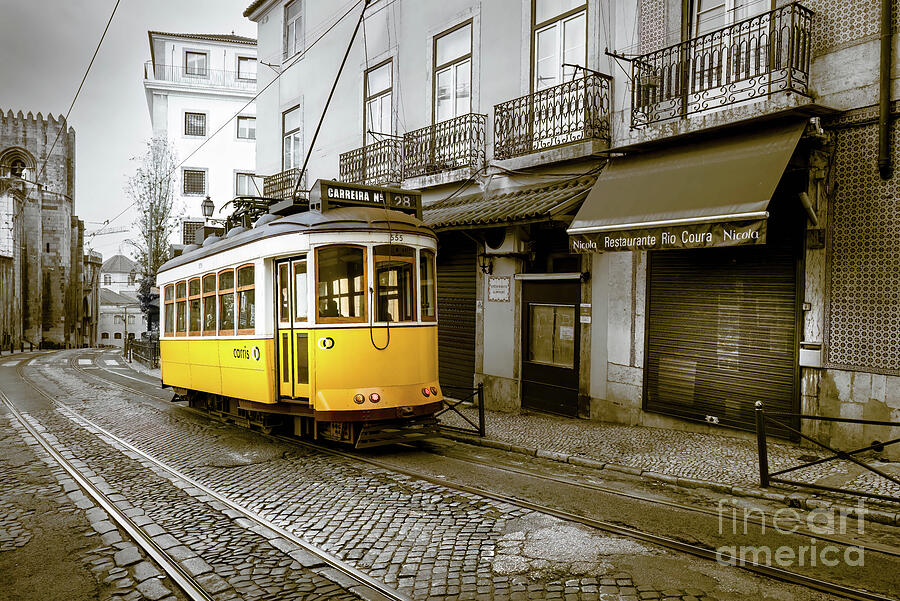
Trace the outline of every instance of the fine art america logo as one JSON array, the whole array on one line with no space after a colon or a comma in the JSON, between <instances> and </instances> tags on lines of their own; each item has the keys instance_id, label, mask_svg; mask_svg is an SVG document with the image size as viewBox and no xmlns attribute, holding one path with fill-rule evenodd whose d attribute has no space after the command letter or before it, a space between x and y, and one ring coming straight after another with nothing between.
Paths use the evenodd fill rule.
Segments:
<instances>
[{"instance_id":1,"label":"fine art america logo","mask_svg":"<svg viewBox=\"0 0 900 601\"><path fill-rule=\"evenodd\" d=\"M749 563L786 568L797 566L816 566L835 567L841 563L855 567L864 565L864 548L852 545L839 546L818 540L815 536L826 537L848 534L853 531L860 535L864 534L865 515L867 511L864 500L860 499L856 508L833 507L812 510L804 516L793 508L780 508L769 517L760 509L736 506L732 499L722 498L718 504L718 535L746 536L754 533L748 527L749 523L758 524L762 535L766 535L767 528L773 528L780 535L798 535L803 544L774 546L766 545L722 545L716 549L717 562L724 565L740 565Z\"/></svg>"}]
</instances>

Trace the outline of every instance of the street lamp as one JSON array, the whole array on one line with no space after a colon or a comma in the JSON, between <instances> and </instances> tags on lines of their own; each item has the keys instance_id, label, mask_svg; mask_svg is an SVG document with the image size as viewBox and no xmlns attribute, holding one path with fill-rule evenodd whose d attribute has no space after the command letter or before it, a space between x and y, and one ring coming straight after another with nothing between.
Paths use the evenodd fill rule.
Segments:
<instances>
[{"instance_id":1,"label":"street lamp","mask_svg":"<svg viewBox=\"0 0 900 601\"><path fill-rule=\"evenodd\" d=\"M208 194L201 204L201 208L203 216L208 219L212 217L215 208L214 204L209 195Z\"/></svg>"}]
</instances>

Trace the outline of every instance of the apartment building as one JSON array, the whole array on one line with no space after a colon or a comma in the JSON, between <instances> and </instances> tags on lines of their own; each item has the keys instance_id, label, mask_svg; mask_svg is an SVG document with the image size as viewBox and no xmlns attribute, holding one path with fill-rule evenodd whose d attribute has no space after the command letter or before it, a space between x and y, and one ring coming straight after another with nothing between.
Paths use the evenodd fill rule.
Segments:
<instances>
[{"instance_id":1,"label":"apartment building","mask_svg":"<svg viewBox=\"0 0 900 601\"><path fill-rule=\"evenodd\" d=\"M256 119L253 98L256 92L257 66L256 40L232 34L201 34L149 31L150 59L144 65L144 86L154 136L168 139L172 143L178 162L184 161L176 175L175 214L202 222L201 203L208 195L218 209L237 195L259 195L256 182Z\"/></svg>"},{"instance_id":2,"label":"apartment building","mask_svg":"<svg viewBox=\"0 0 900 601\"><path fill-rule=\"evenodd\" d=\"M363 8L313 0L256 0L244 14L258 24L259 53L281 69L261 74L258 125L260 171L275 174L265 181L266 196L290 199L292 190L320 178L422 189L425 219L439 233L438 300L441 381L449 389L483 383L490 408L531 409L598 420L695 430L728 427L736 433L753 429L755 402L785 413L877 420L900 419L900 259L896 247L900 213L893 167L898 129L878 119L894 80L879 75L880 9L875 2L818 0L800 2L643 0L450 0L426 3L401 0L369 1L324 119L323 109ZM793 415L775 433L794 437L791 428L836 445L894 438L883 426L802 423ZM889 143L879 159L879 135Z\"/></svg>"}]
</instances>

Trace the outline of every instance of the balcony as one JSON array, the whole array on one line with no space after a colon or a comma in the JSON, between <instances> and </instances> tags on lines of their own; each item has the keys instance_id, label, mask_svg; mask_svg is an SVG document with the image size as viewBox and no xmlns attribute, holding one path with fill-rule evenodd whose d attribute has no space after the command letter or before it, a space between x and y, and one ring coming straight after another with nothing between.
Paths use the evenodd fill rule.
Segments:
<instances>
[{"instance_id":1,"label":"balcony","mask_svg":"<svg viewBox=\"0 0 900 601\"><path fill-rule=\"evenodd\" d=\"M263 195L267 198L271 199L290 200L300 174L300 168L291 168L276 174L264 177L263 182ZM297 191L298 198L306 198L308 190L306 173L304 173Z\"/></svg>"},{"instance_id":2,"label":"balcony","mask_svg":"<svg viewBox=\"0 0 900 601\"><path fill-rule=\"evenodd\" d=\"M631 124L633 128L756 99L782 92L808 96L812 11L795 2L678 44L636 57L632 62L632 78L633 82Z\"/></svg>"},{"instance_id":3,"label":"balcony","mask_svg":"<svg viewBox=\"0 0 900 601\"><path fill-rule=\"evenodd\" d=\"M340 154L340 180L346 182L380 186L400 184L402 177L402 140L398 138L389 138Z\"/></svg>"},{"instance_id":4,"label":"balcony","mask_svg":"<svg viewBox=\"0 0 900 601\"><path fill-rule=\"evenodd\" d=\"M520 156L572 143L593 140L609 142L610 90L612 78L601 74L586 73L583 77L496 105L494 117L494 157L499 160Z\"/></svg>"},{"instance_id":5,"label":"balcony","mask_svg":"<svg viewBox=\"0 0 900 601\"><path fill-rule=\"evenodd\" d=\"M150 61L146 61L144 68L144 75L145 81L162 82L200 88L214 88L224 90L235 90L247 92L255 92L257 85L256 78L250 79L238 76L238 72L212 69L193 70L183 66L154 64Z\"/></svg>"},{"instance_id":6,"label":"balcony","mask_svg":"<svg viewBox=\"0 0 900 601\"><path fill-rule=\"evenodd\" d=\"M448 171L466 168L473 170L480 168L485 160L485 132L487 115L471 113L407 133L403 137L402 174L404 178L420 177Z\"/></svg>"}]
</instances>

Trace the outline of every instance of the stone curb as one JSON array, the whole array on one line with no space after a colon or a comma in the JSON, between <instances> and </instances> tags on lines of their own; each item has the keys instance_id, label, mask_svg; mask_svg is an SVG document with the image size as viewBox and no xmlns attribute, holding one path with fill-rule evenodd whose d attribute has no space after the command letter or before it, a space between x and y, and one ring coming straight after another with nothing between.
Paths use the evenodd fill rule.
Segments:
<instances>
[{"instance_id":1,"label":"stone curb","mask_svg":"<svg viewBox=\"0 0 900 601\"><path fill-rule=\"evenodd\" d=\"M684 488L704 488L717 492L734 496L751 497L784 504L790 507L805 509L811 511L815 509L836 509L856 518L859 512L856 507L826 499L818 498L799 492L789 492L783 493L770 490L691 478L680 477L629 466L621 465L581 456L517 445L495 440L469 437L461 434L443 433L444 438L464 443L508 451L592 469L605 470L637 476ZM866 521L893 526L900 526L900 513L871 509L867 509L862 517Z\"/></svg>"}]
</instances>

